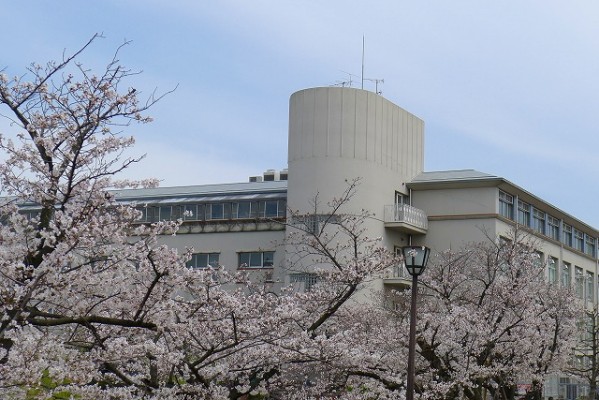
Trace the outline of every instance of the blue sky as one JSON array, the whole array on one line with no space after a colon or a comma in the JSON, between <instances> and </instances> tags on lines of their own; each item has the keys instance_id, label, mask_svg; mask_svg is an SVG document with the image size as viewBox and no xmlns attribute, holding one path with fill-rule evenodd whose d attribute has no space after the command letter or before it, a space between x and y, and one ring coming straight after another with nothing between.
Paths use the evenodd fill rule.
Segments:
<instances>
[{"instance_id":1,"label":"blue sky","mask_svg":"<svg viewBox=\"0 0 599 400\"><path fill-rule=\"evenodd\" d=\"M172 0L34 1L3 1L0 68L19 75L29 63L60 58L64 50L74 51L96 32L103 32L105 39L98 41L83 56L82 61L91 67L104 65L124 38L133 42L120 54L121 63L144 72L129 83L146 94L179 87L150 111L156 122L145 126L132 126L127 132L137 137L137 153L148 153L144 163L129 172L129 177L157 177L164 186L244 181L270 168L283 169L287 163L288 96L302 88L334 85L352 78L354 87L360 87L362 40L365 36L365 78L385 79L379 86L383 96L423 119L426 125L425 171L471 168L503 177L599 229L599 162L596 155L599 148L599 3L592 1L507 1L497 2L432 0L428 1L257 0L185 1ZM365 89L374 90L375 83L365 80Z\"/></svg>"}]
</instances>

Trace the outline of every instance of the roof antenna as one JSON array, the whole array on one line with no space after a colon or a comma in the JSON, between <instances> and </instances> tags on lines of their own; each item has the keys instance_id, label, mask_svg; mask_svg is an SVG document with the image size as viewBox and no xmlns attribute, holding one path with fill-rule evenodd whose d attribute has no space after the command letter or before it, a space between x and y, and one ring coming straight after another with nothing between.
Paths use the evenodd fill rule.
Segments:
<instances>
[{"instance_id":1,"label":"roof antenna","mask_svg":"<svg viewBox=\"0 0 599 400\"><path fill-rule=\"evenodd\" d=\"M384 79L368 78L363 78L363 79L371 82L375 82L375 93L379 95L382 95L382 91L383 90L379 91L379 83L384 83Z\"/></svg>"},{"instance_id":2,"label":"roof antenna","mask_svg":"<svg viewBox=\"0 0 599 400\"><path fill-rule=\"evenodd\" d=\"M364 87L364 63L365 45L365 38L363 34L362 47L362 57L361 76L361 88L363 91Z\"/></svg>"}]
</instances>

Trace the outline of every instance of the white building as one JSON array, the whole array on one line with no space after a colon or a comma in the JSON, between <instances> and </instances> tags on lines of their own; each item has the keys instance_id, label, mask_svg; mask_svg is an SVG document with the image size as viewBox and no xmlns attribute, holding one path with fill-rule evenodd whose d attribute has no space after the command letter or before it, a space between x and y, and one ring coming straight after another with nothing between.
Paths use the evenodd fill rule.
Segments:
<instances>
[{"instance_id":1,"label":"white building","mask_svg":"<svg viewBox=\"0 0 599 400\"><path fill-rule=\"evenodd\" d=\"M285 269L285 221L287 208L307 213L314 212L312 201L316 193L323 199L331 199L343 192L349 179L361 178L359 189L345 211L350 212L365 208L376 216L367 221L369 236L380 236L389 249L412 244L428 246L435 251L461 247L465 243L484 240L483 231L494 237L504 235L516 224L528 230L538 239L540 260L547 267L547 279L562 285L572 285L580 299L590 305L598 301L598 243L599 231L503 178L472 170L424 172L424 122L375 93L352 88L326 87L302 90L293 94L290 101L288 168L282 171L270 170L246 183L192 186L120 191L117 197L123 201L136 201L144 213L143 222L182 218L184 222L177 236L165 237L165 243L181 249L193 247L195 252L191 265L202 268L210 264L247 270L273 281L290 281ZM546 396L570 398L577 395L577 387L565 380L551 380L546 386ZM405 283L405 274L399 268L396 273L375 283L381 290Z\"/></svg>"}]
</instances>

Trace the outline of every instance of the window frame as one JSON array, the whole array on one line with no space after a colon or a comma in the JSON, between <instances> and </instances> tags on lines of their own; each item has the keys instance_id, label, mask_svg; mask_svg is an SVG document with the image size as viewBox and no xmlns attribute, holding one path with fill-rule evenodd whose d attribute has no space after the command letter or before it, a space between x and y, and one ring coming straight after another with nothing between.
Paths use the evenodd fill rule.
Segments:
<instances>
[{"instance_id":1,"label":"window frame","mask_svg":"<svg viewBox=\"0 0 599 400\"><path fill-rule=\"evenodd\" d=\"M522 200L518 199L518 209L517 222L522 225L528 227L532 226L531 225L531 206L529 203L525 202Z\"/></svg>"},{"instance_id":2,"label":"window frame","mask_svg":"<svg viewBox=\"0 0 599 400\"><path fill-rule=\"evenodd\" d=\"M585 297L586 301L591 302L593 302L594 298L594 273L591 271L586 271L585 276Z\"/></svg>"},{"instance_id":3,"label":"window frame","mask_svg":"<svg viewBox=\"0 0 599 400\"><path fill-rule=\"evenodd\" d=\"M547 261L547 278L549 283L552 284L556 284L558 276L557 273L558 259L554 257L550 256L548 256Z\"/></svg>"},{"instance_id":4,"label":"window frame","mask_svg":"<svg viewBox=\"0 0 599 400\"><path fill-rule=\"evenodd\" d=\"M582 231L575 228L573 228L573 248L581 252L584 250L585 239L585 235Z\"/></svg>"},{"instance_id":5,"label":"window frame","mask_svg":"<svg viewBox=\"0 0 599 400\"><path fill-rule=\"evenodd\" d=\"M555 240L559 240L560 238L560 221L559 219L548 214L547 215L547 225L548 229L547 236Z\"/></svg>"},{"instance_id":6,"label":"window frame","mask_svg":"<svg viewBox=\"0 0 599 400\"><path fill-rule=\"evenodd\" d=\"M186 266L191 269L206 269L210 267L216 269L220 267L220 252L199 252L192 254L190 260L186 261ZM200 258L204 258L205 256L206 262L204 263L200 263Z\"/></svg>"},{"instance_id":7,"label":"window frame","mask_svg":"<svg viewBox=\"0 0 599 400\"><path fill-rule=\"evenodd\" d=\"M566 262L562 262L562 267L560 273L560 283L561 287L566 288L572 287L571 286L572 280L571 263Z\"/></svg>"},{"instance_id":8,"label":"window frame","mask_svg":"<svg viewBox=\"0 0 599 400\"><path fill-rule=\"evenodd\" d=\"M274 257L275 251L241 251L237 253L238 255L238 269L257 269L274 268Z\"/></svg>"},{"instance_id":9,"label":"window frame","mask_svg":"<svg viewBox=\"0 0 599 400\"><path fill-rule=\"evenodd\" d=\"M498 209L500 215L511 220L514 220L514 197L508 193L501 190L499 190L499 211Z\"/></svg>"},{"instance_id":10,"label":"window frame","mask_svg":"<svg viewBox=\"0 0 599 400\"><path fill-rule=\"evenodd\" d=\"M561 242L565 245L569 247L572 247L573 241L573 228L571 225L564 223L562 229L562 233Z\"/></svg>"},{"instance_id":11,"label":"window frame","mask_svg":"<svg viewBox=\"0 0 599 400\"><path fill-rule=\"evenodd\" d=\"M547 214L544 212L534 207L533 206L532 219L532 226L533 230L544 235L545 235L546 229L546 224Z\"/></svg>"},{"instance_id":12,"label":"window frame","mask_svg":"<svg viewBox=\"0 0 599 400\"><path fill-rule=\"evenodd\" d=\"M575 294L579 299L583 299L584 297L584 272L582 267L576 266L575 265L574 276L574 290Z\"/></svg>"},{"instance_id":13,"label":"window frame","mask_svg":"<svg viewBox=\"0 0 599 400\"><path fill-rule=\"evenodd\" d=\"M594 258L596 255L596 239L593 237L587 234L584 235L585 239L584 253Z\"/></svg>"}]
</instances>

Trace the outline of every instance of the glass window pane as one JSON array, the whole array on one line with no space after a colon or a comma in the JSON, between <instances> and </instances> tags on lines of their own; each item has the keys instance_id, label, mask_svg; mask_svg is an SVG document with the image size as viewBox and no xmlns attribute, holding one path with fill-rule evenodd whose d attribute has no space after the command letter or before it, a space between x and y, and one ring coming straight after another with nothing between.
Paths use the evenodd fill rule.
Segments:
<instances>
[{"instance_id":1,"label":"glass window pane","mask_svg":"<svg viewBox=\"0 0 599 400\"><path fill-rule=\"evenodd\" d=\"M226 219L230 219L231 217L231 203L224 203L222 204L223 208L223 218Z\"/></svg>"},{"instance_id":2,"label":"glass window pane","mask_svg":"<svg viewBox=\"0 0 599 400\"><path fill-rule=\"evenodd\" d=\"M158 222L159 218L159 208L157 207L148 207L146 208L147 216L147 221L150 222Z\"/></svg>"},{"instance_id":3,"label":"glass window pane","mask_svg":"<svg viewBox=\"0 0 599 400\"><path fill-rule=\"evenodd\" d=\"M266 201L265 204L265 217L270 218L274 218L278 216L278 201L274 200L276 201Z\"/></svg>"},{"instance_id":4,"label":"glass window pane","mask_svg":"<svg viewBox=\"0 0 599 400\"><path fill-rule=\"evenodd\" d=\"M219 254L217 253L213 253L209 254L209 259L208 261L210 266L214 268L217 268L219 264Z\"/></svg>"},{"instance_id":5,"label":"glass window pane","mask_svg":"<svg viewBox=\"0 0 599 400\"><path fill-rule=\"evenodd\" d=\"M147 215L146 211L147 211L145 207L136 207L136 210L142 214L138 217L137 221L141 222L145 222L147 219Z\"/></svg>"},{"instance_id":6,"label":"glass window pane","mask_svg":"<svg viewBox=\"0 0 599 400\"><path fill-rule=\"evenodd\" d=\"M274 258L274 252L264 252L264 261L263 266L265 267L269 267L273 266Z\"/></svg>"},{"instance_id":7,"label":"glass window pane","mask_svg":"<svg viewBox=\"0 0 599 400\"><path fill-rule=\"evenodd\" d=\"M250 253L250 261L249 266L252 267L262 267L262 253L254 252L255 253Z\"/></svg>"},{"instance_id":8,"label":"glass window pane","mask_svg":"<svg viewBox=\"0 0 599 400\"><path fill-rule=\"evenodd\" d=\"M259 215L259 202L255 201L251 203L250 218L257 218Z\"/></svg>"},{"instance_id":9,"label":"glass window pane","mask_svg":"<svg viewBox=\"0 0 599 400\"><path fill-rule=\"evenodd\" d=\"M237 204L237 218L243 219L246 218L250 218L250 202L240 202L238 203Z\"/></svg>"},{"instance_id":10,"label":"glass window pane","mask_svg":"<svg viewBox=\"0 0 599 400\"><path fill-rule=\"evenodd\" d=\"M210 204L210 215L209 213L210 218L208 219L223 219L224 217L224 210L223 203L212 203L214 204Z\"/></svg>"},{"instance_id":11,"label":"glass window pane","mask_svg":"<svg viewBox=\"0 0 599 400\"><path fill-rule=\"evenodd\" d=\"M198 219L197 210L197 205L195 204L189 204L184 206L183 214L183 218L186 220L196 220Z\"/></svg>"},{"instance_id":12,"label":"glass window pane","mask_svg":"<svg viewBox=\"0 0 599 400\"><path fill-rule=\"evenodd\" d=\"M161 206L160 209L160 220L165 221L171 220L171 213L172 209L171 206Z\"/></svg>"},{"instance_id":13,"label":"glass window pane","mask_svg":"<svg viewBox=\"0 0 599 400\"><path fill-rule=\"evenodd\" d=\"M549 283L553 284L557 282L557 259L554 257L549 257L548 260L547 264L548 268L548 279Z\"/></svg>"},{"instance_id":14,"label":"glass window pane","mask_svg":"<svg viewBox=\"0 0 599 400\"><path fill-rule=\"evenodd\" d=\"M176 220L184 218L183 217L184 206L180 205L174 205L176 206L172 206L171 214L172 220Z\"/></svg>"},{"instance_id":15,"label":"glass window pane","mask_svg":"<svg viewBox=\"0 0 599 400\"><path fill-rule=\"evenodd\" d=\"M287 206L286 204L286 200L279 200L278 203L278 216L281 217L285 217L286 215L286 210Z\"/></svg>"},{"instance_id":16,"label":"glass window pane","mask_svg":"<svg viewBox=\"0 0 599 400\"><path fill-rule=\"evenodd\" d=\"M250 253L239 253L239 266L242 267L248 267L250 262Z\"/></svg>"},{"instance_id":17,"label":"glass window pane","mask_svg":"<svg viewBox=\"0 0 599 400\"><path fill-rule=\"evenodd\" d=\"M562 287L566 288L570 287L571 277L571 271L570 264L564 262L563 266L562 264L561 281Z\"/></svg>"},{"instance_id":18,"label":"glass window pane","mask_svg":"<svg viewBox=\"0 0 599 400\"><path fill-rule=\"evenodd\" d=\"M582 268L576 266L575 271L575 292L577 297L581 299L583 298L584 283L583 280L583 272Z\"/></svg>"}]
</instances>

